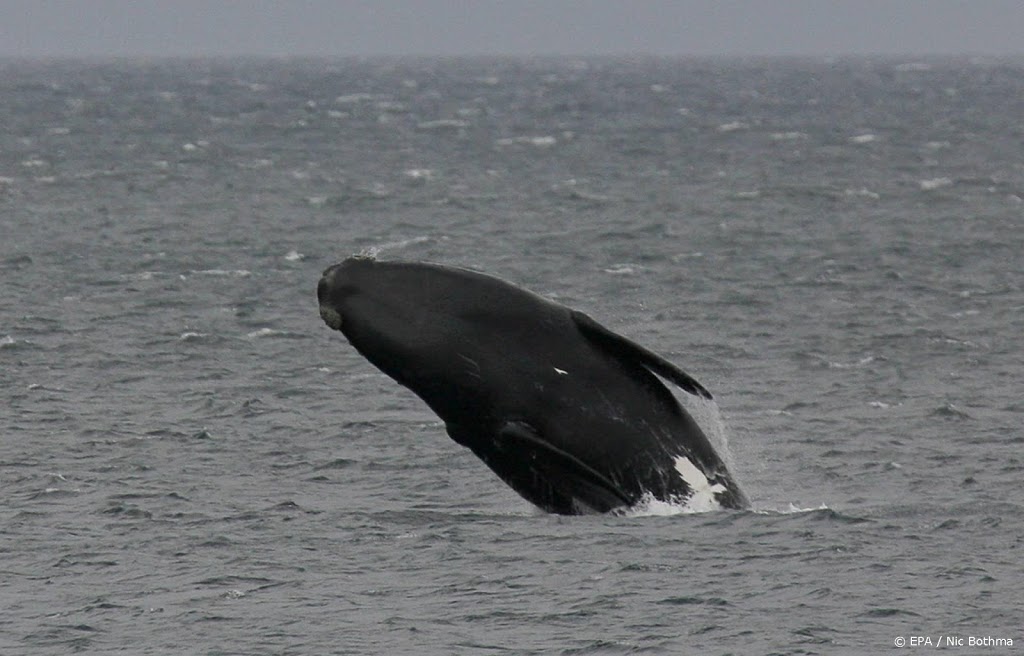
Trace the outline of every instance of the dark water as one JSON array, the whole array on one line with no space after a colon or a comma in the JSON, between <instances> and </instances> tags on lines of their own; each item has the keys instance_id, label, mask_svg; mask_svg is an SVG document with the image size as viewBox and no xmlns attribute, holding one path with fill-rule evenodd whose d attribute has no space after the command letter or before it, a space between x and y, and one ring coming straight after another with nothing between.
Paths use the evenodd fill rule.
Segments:
<instances>
[{"instance_id":1,"label":"dark water","mask_svg":"<svg viewBox=\"0 0 1024 656\"><path fill-rule=\"evenodd\" d=\"M472 60L0 62L0 493L0 654L270 654L861 654L894 652L897 637L963 638L959 653L1017 653L1024 614L1024 385L1024 60ZM682 515L663 509L612 517L555 517L536 513L453 441L418 399L377 372L318 319L314 289L322 268L366 248L392 258L427 259L480 268L550 296L667 355L713 391L719 405L695 409L709 431L728 440L736 472L756 510ZM967 646L972 636L1014 641L1012 645Z\"/></svg>"}]
</instances>

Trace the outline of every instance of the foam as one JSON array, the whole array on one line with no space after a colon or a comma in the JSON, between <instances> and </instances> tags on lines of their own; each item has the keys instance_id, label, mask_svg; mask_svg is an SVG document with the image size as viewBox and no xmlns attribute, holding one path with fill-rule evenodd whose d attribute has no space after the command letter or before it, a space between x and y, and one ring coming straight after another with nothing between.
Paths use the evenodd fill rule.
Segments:
<instances>
[{"instance_id":1,"label":"foam","mask_svg":"<svg viewBox=\"0 0 1024 656\"><path fill-rule=\"evenodd\" d=\"M664 517L705 513L720 510L716 502L713 508L693 502L696 495L685 500L661 500L654 497L649 493L645 493L638 502L627 508L615 512L621 516L630 518L641 517Z\"/></svg>"}]
</instances>

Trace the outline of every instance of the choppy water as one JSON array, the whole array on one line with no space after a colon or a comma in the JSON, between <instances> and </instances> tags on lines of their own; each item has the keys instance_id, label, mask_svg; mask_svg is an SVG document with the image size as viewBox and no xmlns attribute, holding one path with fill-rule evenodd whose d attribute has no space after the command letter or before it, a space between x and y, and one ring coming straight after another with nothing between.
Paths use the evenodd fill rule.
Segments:
<instances>
[{"instance_id":1,"label":"choppy water","mask_svg":"<svg viewBox=\"0 0 1024 656\"><path fill-rule=\"evenodd\" d=\"M498 654L855 654L888 652L900 636L1013 639L974 653L1015 653L1023 642L1024 483L1024 346L1024 61L1020 60L445 60L0 62L0 493L0 654ZM433 260L481 268L573 306L670 357L713 391L719 405L699 410L708 430L728 439L735 471L756 506L752 512L564 518L538 514L451 440L420 401L372 368L318 318L314 289L322 268L364 248L386 257Z\"/></svg>"}]
</instances>

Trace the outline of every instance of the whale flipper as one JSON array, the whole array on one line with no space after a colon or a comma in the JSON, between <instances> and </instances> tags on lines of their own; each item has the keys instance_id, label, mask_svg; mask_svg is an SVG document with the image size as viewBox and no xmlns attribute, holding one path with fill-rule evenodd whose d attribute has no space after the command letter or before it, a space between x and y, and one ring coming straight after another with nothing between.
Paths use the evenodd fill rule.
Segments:
<instances>
[{"instance_id":1,"label":"whale flipper","mask_svg":"<svg viewBox=\"0 0 1024 656\"><path fill-rule=\"evenodd\" d=\"M637 361L652 372L672 382L688 393L710 400L714 397L704 386L691 376L657 354L630 340L609 330L581 311L572 310L571 316L580 332L603 350L620 360Z\"/></svg>"},{"instance_id":2,"label":"whale flipper","mask_svg":"<svg viewBox=\"0 0 1024 656\"><path fill-rule=\"evenodd\" d=\"M520 421L508 421L499 430L495 444L502 457L502 466L495 470L502 476L510 475L514 477L531 476L538 480L547 498L530 500L549 511L562 512L571 509L575 515L581 512L604 512L623 505L629 506L635 501L608 478L578 458L552 445L541 436L534 427Z\"/></svg>"}]
</instances>

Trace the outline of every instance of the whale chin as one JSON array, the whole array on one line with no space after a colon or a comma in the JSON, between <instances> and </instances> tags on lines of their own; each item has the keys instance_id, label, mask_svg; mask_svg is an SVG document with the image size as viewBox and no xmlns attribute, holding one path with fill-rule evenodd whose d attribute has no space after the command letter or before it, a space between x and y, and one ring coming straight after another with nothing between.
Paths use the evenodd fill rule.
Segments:
<instances>
[{"instance_id":1,"label":"whale chin","mask_svg":"<svg viewBox=\"0 0 1024 656\"><path fill-rule=\"evenodd\" d=\"M333 330L340 330L342 325L342 318L340 313L335 309L323 304L319 305L319 313L324 322Z\"/></svg>"}]
</instances>

